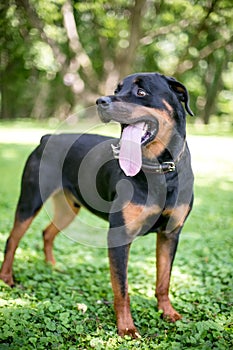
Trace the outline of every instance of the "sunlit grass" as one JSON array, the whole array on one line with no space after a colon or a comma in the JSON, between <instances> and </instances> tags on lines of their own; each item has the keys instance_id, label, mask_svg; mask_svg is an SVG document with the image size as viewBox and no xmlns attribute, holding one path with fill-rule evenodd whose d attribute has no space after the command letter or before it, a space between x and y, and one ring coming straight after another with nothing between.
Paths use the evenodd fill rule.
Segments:
<instances>
[{"instance_id":1,"label":"sunlit grass","mask_svg":"<svg viewBox=\"0 0 233 350\"><path fill-rule=\"evenodd\" d=\"M116 136L117 138L120 134L120 128L119 124L115 122L111 122L107 124L103 124L97 116L96 114L96 110L94 107L90 107L85 113L90 113L93 117L88 119L83 118L79 119L76 114L69 117L66 120L60 121L54 118L42 122L27 120L10 122L0 122L0 143L4 143L35 144L39 143L41 137L45 134L73 133L95 133L105 135Z\"/></svg>"}]
</instances>

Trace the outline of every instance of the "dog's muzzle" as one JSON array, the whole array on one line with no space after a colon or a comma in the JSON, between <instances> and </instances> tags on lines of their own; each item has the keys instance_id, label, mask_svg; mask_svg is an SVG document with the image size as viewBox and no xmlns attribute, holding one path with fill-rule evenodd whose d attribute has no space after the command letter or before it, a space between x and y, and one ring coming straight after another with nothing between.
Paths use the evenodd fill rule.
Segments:
<instances>
[{"instance_id":1,"label":"dog's muzzle","mask_svg":"<svg viewBox=\"0 0 233 350\"><path fill-rule=\"evenodd\" d=\"M156 137L159 128L159 124L158 120L150 115L145 114L145 109L142 109L142 114L140 114L140 106L137 105L124 103L112 100L112 97L108 96L101 96L96 102L99 116L102 122L107 123L112 120L120 123L121 125L122 131L130 125L137 125L137 123L144 122L144 126L142 135L141 140L141 145L144 146L151 142ZM139 110L135 116L134 114L134 108Z\"/></svg>"},{"instance_id":2,"label":"dog's muzzle","mask_svg":"<svg viewBox=\"0 0 233 350\"><path fill-rule=\"evenodd\" d=\"M141 147L146 145L153 141L158 132L159 126L158 120L153 115L144 115L147 113L147 109L142 106L133 104L125 103L121 101L112 101L112 97L106 96L108 97L101 97L96 101L100 118L105 123L111 120L118 121L121 125L121 137L118 145L113 148L114 157L118 152L119 156L119 163L121 168L127 176L134 176L140 171L142 164L142 151Z\"/></svg>"},{"instance_id":3,"label":"dog's muzzle","mask_svg":"<svg viewBox=\"0 0 233 350\"><path fill-rule=\"evenodd\" d=\"M106 96L104 96L100 97L99 99L97 99L96 103L97 105L103 107L101 108L105 108L109 106L111 102L112 101L110 97Z\"/></svg>"},{"instance_id":4,"label":"dog's muzzle","mask_svg":"<svg viewBox=\"0 0 233 350\"><path fill-rule=\"evenodd\" d=\"M112 102L111 98L107 96L103 96L96 100L98 113L100 118L102 122L107 123L112 119L111 116L109 109L111 109L110 106Z\"/></svg>"}]
</instances>

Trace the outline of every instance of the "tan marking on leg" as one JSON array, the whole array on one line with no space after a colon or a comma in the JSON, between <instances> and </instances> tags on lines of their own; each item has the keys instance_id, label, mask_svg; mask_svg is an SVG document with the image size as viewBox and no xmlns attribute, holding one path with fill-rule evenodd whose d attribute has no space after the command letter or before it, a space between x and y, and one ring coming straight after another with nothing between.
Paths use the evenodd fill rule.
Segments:
<instances>
[{"instance_id":1,"label":"tan marking on leg","mask_svg":"<svg viewBox=\"0 0 233 350\"><path fill-rule=\"evenodd\" d=\"M131 235L135 235L140 232L140 231L148 218L161 212L161 208L157 205L152 205L154 206L148 207L144 206L135 204L131 202L127 202L123 209L123 216L126 227L127 234Z\"/></svg>"},{"instance_id":2,"label":"tan marking on leg","mask_svg":"<svg viewBox=\"0 0 233 350\"><path fill-rule=\"evenodd\" d=\"M8 239L7 242L6 250L3 263L1 269L0 274L0 278L6 283L11 286L15 285L14 284L12 268L16 249L17 249L20 240L23 236L30 225L35 216L34 216L22 222L21 222L16 218L12 229Z\"/></svg>"},{"instance_id":3,"label":"tan marking on leg","mask_svg":"<svg viewBox=\"0 0 233 350\"><path fill-rule=\"evenodd\" d=\"M114 308L116 316L117 323L117 327L119 336L124 337L125 335L129 335L133 338L139 338L140 336L134 324L130 309L130 299L128 293L127 270L126 272L125 289L123 294L121 283L120 285L119 277L115 263L114 255L112 249L110 249L109 252L110 269L111 277L111 282L114 295ZM127 260L128 258L128 254L130 246L129 244L127 248ZM127 268L127 262L126 264L126 270Z\"/></svg>"},{"instance_id":4,"label":"tan marking on leg","mask_svg":"<svg viewBox=\"0 0 233 350\"><path fill-rule=\"evenodd\" d=\"M170 276L171 272L172 264L174 256L174 250L176 249L176 245L172 239L173 238L167 239L162 232L157 234L156 259L157 272L156 287L156 295L158 302L158 309L163 310L163 318L173 322L182 318L182 316L175 310L171 304L169 297Z\"/></svg>"},{"instance_id":5,"label":"tan marking on leg","mask_svg":"<svg viewBox=\"0 0 233 350\"><path fill-rule=\"evenodd\" d=\"M181 315L173 308L169 299L169 289L171 269L174 256L175 248L176 250L175 236L180 229L183 225L186 217L191 207L187 204L182 204L174 208L169 208L164 210L162 214L170 217L164 233L157 233L157 246L156 250L157 260L156 259L157 269L156 294L158 301L158 308L163 310L163 317L168 320L172 322L181 319Z\"/></svg>"},{"instance_id":6,"label":"tan marking on leg","mask_svg":"<svg viewBox=\"0 0 233 350\"><path fill-rule=\"evenodd\" d=\"M43 235L44 243L44 249L45 257L46 261L54 265L55 261L53 254L53 243L56 236L60 231L64 229L73 221L77 214L80 208L74 205L75 199L70 192L61 190L53 196L54 208L54 216L53 220L47 227L44 231Z\"/></svg>"}]
</instances>

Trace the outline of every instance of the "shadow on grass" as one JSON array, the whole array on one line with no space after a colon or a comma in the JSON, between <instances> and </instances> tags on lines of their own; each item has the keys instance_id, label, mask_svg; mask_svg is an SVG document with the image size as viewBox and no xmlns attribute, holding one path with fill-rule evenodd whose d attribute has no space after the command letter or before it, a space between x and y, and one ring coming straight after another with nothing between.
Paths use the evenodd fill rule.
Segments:
<instances>
[{"instance_id":1,"label":"shadow on grass","mask_svg":"<svg viewBox=\"0 0 233 350\"><path fill-rule=\"evenodd\" d=\"M97 341L100 349L117 349L121 348L128 349L135 348L135 341L121 340L116 336L115 316L113 310L112 293L109 281L109 274L107 261L101 253L81 247L81 253L76 246L69 247L68 243L61 236L59 244L66 245L66 254L60 255L57 268L54 269L42 262L38 252L25 249L23 255L29 256L27 261L22 257L17 257L15 270L18 283L16 289L9 289L1 285L1 295L3 301L1 309L0 324L2 331L0 338L3 344L11 349L41 349L56 348L69 349L73 346L77 349L92 348L91 344ZM199 273L192 274L194 267L186 262L188 255L180 253L181 257L185 255L184 261L179 257L179 262L175 266L172 281L171 295L175 306L183 315L183 320L173 324L161 320L155 300L152 296L148 296L153 288L153 279L151 275L154 265L152 261L152 256L145 257L152 235L142 239L144 245L139 248L139 239L132 250L129 275L130 283L132 315L143 339L137 341L137 346L141 349L152 348L156 346L162 349L172 346L176 349L189 347L205 349L216 347L220 349L226 349L231 340L231 323L230 316L231 296L229 292L230 280L225 274L225 281L223 285L217 276L219 271L214 274L210 271L205 275L209 278L203 279L203 275ZM198 266L200 271L206 270L206 262L201 261ZM192 261L199 261L198 257L193 257ZM70 265L68 256L72 257ZM143 248L143 253L137 252ZM85 262L86 256L89 262Z\"/></svg>"}]
</instances>

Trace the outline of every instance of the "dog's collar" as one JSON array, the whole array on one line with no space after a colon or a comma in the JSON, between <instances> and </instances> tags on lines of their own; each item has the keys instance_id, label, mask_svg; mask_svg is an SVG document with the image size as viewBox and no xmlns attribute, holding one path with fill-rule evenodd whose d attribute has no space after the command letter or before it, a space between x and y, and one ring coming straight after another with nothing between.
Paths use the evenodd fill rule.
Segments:
<instances>
[{"instance_id":1,"label":"dog's collar","mask_svg":"<svg viewBox=\"0 0 233 350\"><path fill-rule=\"evenodd\" d=\"M174 161L166 161L161 163L150 161L146 158L142 157L142 168L145 172L149 172L159 174L166 174L170 172L174 172L176 170L176 166L182 157L186 147L186 141L185 141L181 151L178 155ZM119 159L119 145L115 146L116 145L111 144L113 155L115 159Z\"/></svg>"},{"instance_id":2,"label":"dog's collar","mask_svg":"<svg viewBox=\"0 0 233 350\"><path fill-rule=\"evenodd\" d=\"M165 174L170 172L174 172L176 169L176 165L174 161L170 161L161 163L151 163L147 161L146 163L145 160L142 164L142 169L146 172L152 172L158 174Z\"/></svg>"}]
</instances>

